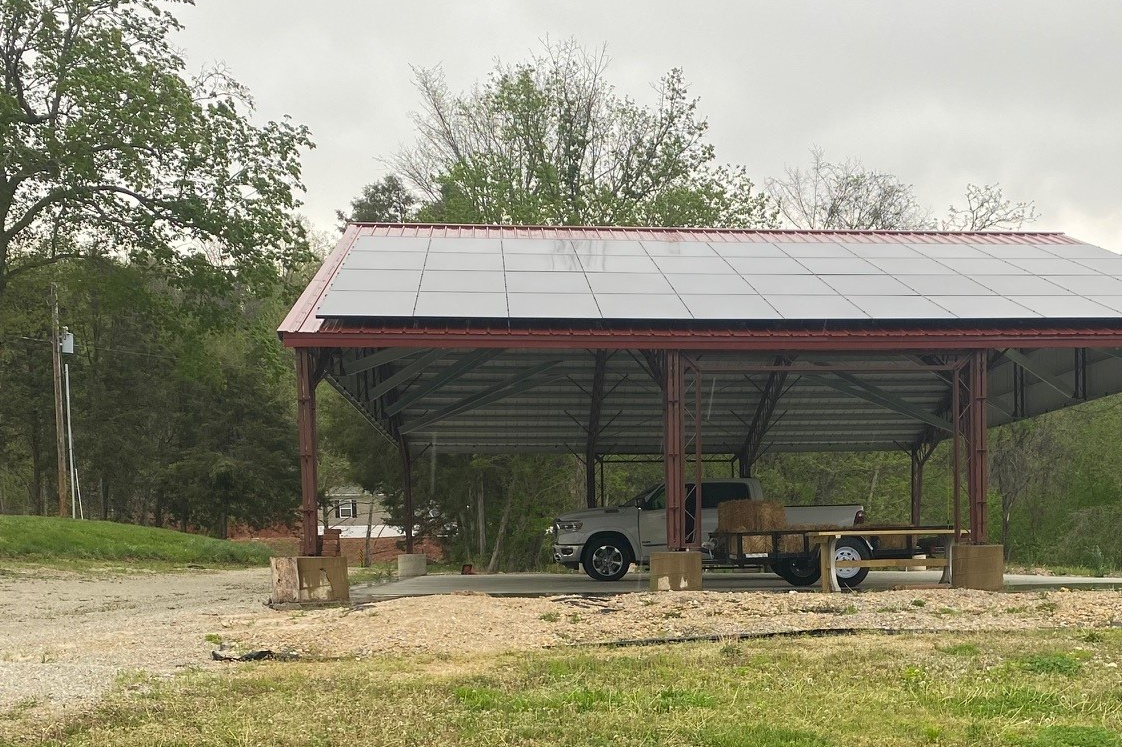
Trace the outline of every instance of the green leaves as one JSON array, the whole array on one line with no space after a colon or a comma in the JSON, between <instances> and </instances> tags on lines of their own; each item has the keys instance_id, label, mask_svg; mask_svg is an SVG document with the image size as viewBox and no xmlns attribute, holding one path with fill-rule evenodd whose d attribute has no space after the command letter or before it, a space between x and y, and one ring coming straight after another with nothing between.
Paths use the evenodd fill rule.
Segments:
<instances>
[{"instance_id":1,"label":"green leaves","mask_svg":"<svg viewBox=\"0 0 1122 747\"><path fill-rule=\"evenodd\" d=\"M439 69L415 69L416 84L423 101L423 111L414 115L418 142L395 158L396 169L426 195L427 202L414 217L424 221L545 225L607 225L770 226L776 217L763 193L756 193L743 168L717 167L713 146L705 141L709 123L700 116L680 70L672 70L659 82L657 104L649 107L617 94L606 79L607 57L570 42L548 45L527 63L497 66L487 81L462 94L450 92Z\"/></svg>"},{"instance_id":2,"label":"green leaves","mask_svg":"<svg viewBox=\"0 0 1122 747\"><path fill-rule=\"evenodd\" d=\"M294 216L301 183L299 153L312 146L307 129L286 120L253 126L244 113L251 105L246 90L219 68L190 79L168 39L179 23L153 3L137 0L24 0L0 5L0 58L4 80L0 109L0 294L10 277L63 258L113 250L165 266L176 283L190 286L197 266L187 261L205 245L211 264L223 270L202 280L216 291L228 290L238 281L258 287L273 283L279 272L300 263L308 256L304 231Z\"/></svg>"}]
</instances>

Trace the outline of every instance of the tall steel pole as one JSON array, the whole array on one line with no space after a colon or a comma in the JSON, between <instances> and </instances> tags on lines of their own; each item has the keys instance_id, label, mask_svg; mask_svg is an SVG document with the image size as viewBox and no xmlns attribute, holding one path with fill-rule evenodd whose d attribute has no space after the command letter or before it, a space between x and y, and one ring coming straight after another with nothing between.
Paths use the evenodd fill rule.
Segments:
<instances>
[{"instance_id":1,"label":"tall steel pole","mask_svg":"<svg viewBox=\"0 0 1122 747\"><path fill-rule=\"evenodd\" d=\"M65 432L63 405L59 317L56 286L52 282L50 299L52 316L50 339L52 351L53 381L54 388L56 437L58 514L61 518L66 516L67 490L67 474Z\"/></svg>"},{"instance_id":2,"label":"tall steel pole","mask_svg":"<svg viewBox=\"0 0 1122 747\"><path fill-rule=\"evenodd\" d=\"M77 518L77 508L76 487L77 483L76 464L74 457L74 447L72 429L72 420L70 390L69 363L64 365L66 423L70 469L70 484L71 518Z\"/></svg>"}]
</instances>

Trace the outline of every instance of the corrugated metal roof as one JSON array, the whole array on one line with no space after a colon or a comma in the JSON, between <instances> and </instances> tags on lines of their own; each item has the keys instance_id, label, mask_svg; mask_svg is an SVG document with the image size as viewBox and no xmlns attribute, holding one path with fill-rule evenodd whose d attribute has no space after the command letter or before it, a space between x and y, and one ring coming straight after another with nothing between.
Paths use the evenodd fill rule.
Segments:
<instances>
[{"instance_id":1,"label":"corrugated metal roof","mask_svg":"<svg viewBox=\"0 0 1122 747\"><path fill-rule=\"evenodd\" d=\"M478 226L352 224L280 328L281 335L326 330L323 319L454 319L585 320L690 322L699 327L722 321L891 320L1122 319L1122 257L1058 233L987 233Z\"/></svg>"}]
</instances>

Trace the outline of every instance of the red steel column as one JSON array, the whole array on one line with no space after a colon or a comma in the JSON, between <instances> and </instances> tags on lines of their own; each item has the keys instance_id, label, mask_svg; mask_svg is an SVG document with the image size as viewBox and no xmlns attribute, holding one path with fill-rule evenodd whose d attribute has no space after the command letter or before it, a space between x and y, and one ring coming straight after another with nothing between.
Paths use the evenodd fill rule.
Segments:
<instances>
[{"instance_id":1,"label":"red steel column","mask_svg":"<svg viewBox=\"0 0 1122 747\"><path fill-rule=\"evenodd\" d=\"M317 512L318 508L317 441L315 392L316 386L313 356L314 348L296 348L296 372L298 395L298 428L301 477L302 555L309 556L319 555Z\"/></svg>"},{"instance_id":2,"label":"red steel column","mask_svg":"<svg viewBox=\"0 0 1122 747\"><path fill-rule=\"evenodd\" d=\"M694 530L689 545L689 549L700 550L704 539L702 529L702 505L703 461L701 431L702 404L702 373L697 367L691 364L695 393L693 410L694 440L694 463L695 473L694 486Z\"/></svg>"},{"instance_id":3,"label":"red steel column","mask_svg":"<svg viewBox=\"0 0 1122 747\"><path fill-rule=\"evenodd\" d=\"M959 542L962 531L960 506L961 482L961 471L960 460L962 421L961 412L961 367L956 366L952 374L952 447L951 458L954 541Z\"/></svg>"},{"instance_id":4,"label":"red steel column","mask_svg":"<svg viewBox=\"0 0 1122 747\"><path fill-rule=\"evenodd\" d=\"M667 544L669 551L685 550L684 525L684 505L685 501L683 456L684 448L683 428L684 398L684 379L682 370L680 352L676 350L668 350L665 354L664 419L664 460L666 480L666 504Z\"/></svg>"},{"instance_id":5,"label":"red steel column","mask_svg":"<svg viewBox=\"0 0 1122 747\"><path fill-rule=\"evenodd\" d=\"M970 407L969 430L970 450L968 456L968 489L970 504L971 537L974 544L985 544L988 540L987 513L988 466L987 429L987 374L988 358L987 351L982 350L972 353L970 371Z\"/></svg>"}]
</instances>

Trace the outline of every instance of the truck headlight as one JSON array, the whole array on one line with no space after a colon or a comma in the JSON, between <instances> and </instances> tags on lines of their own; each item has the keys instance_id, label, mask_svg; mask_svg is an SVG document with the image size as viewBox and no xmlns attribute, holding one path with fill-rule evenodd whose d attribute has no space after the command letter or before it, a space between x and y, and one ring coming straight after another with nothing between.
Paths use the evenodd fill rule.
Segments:
<instances>
[{"instance_id":1,"label":"truck headlight","mask_svg":"<svg viewBox=\"0 0 1122 747\"><path fill-rule=\"evenodd\" d=\"M558 522L555 524L556 532L561 533L574 532L579 531L582 527L582 521L566 521L564 522Z\"/></svg>"}]
</instances>

